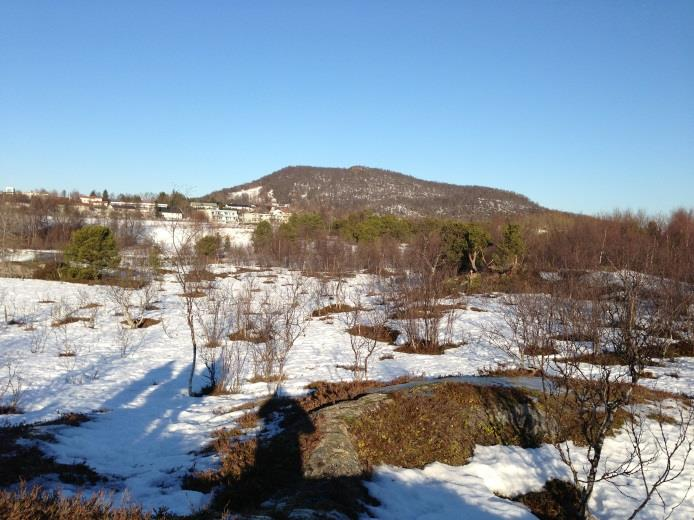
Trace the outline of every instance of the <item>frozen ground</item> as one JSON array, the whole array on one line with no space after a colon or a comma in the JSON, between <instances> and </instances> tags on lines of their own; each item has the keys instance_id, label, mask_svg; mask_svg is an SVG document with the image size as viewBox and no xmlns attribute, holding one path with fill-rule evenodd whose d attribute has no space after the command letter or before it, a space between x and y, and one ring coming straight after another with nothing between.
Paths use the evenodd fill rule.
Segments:
<instances>
[{"instance_id":1,"label":"frozen ground","mask_svg":"<svg viewBox=\"0 0 694 520\"><path fill-rule=\"evenodd\" d=\"M180 233L184 233L193 226L203 226L206 233L214 234L218 234L222 237L229 237L232 246L241 247L246 247L250 245L254 228L253 226L228 225L224 224L210 223L195 224L189 221L142 220L141 223L145 233L153 241L166 247L170 246L172 242L172 238L176 233L175 228ZM31 250L24 250L17 253L19 259L32 259L37 255ZM84 220L89 223L102 223L107 224L111 221L107 219L95 218L91 217Z\"/></svg>"},{"instance_id":2,"label":"frozen ground","mask_svg":"<svg viewBox=\"0 0 694 520\"><path fill-rule=\"evenodd\" d=\"M103 288L34 280L0 279L0 299L9 320L24 321L26 325L0 325L0 378L7 377L3 367L11 362L24 382L25 389L21 404L24 414L1 417L11 423L40 421L55 418L62 412L92 413L92 420L76 428L55 428L58 443L45 445L45 450L67 463L83 461L109 479L105 485L119 497L126 494L147 508L165 506L183 515L205 505L210 496L180 489L181 478L192 468L201 469L217 463L214 457L198 454L216 428L233 425L242 412L215 415L215 410L226 409L266 394L267 385L245 383L241 394L191 398L186 393L191 350L177 287L170 276L164 282L153 318L161 318L164 324L130 332L128 355L122 356L116 308L108 302ZM478 448L471 463L458 469L435 463L419 471L387 467L378 468L369 489L383 504L371 512L379 518L533 518L522 506L496 496L539 490L548 478L567 476L552 447L531 450L499 446ZM468 310L456 310L450 339L463 345L436 357L393 352L393 347L382 343L371 366L370 378L386 380L405 374L428 376L475 375L479 370L509 361L507 356L486 343L480 335L484 326L499 320L498 300L481 297L468 300ZM288 357L286 391L301 394L306 384L318 380L349 380L352 373L336 366L352 363L348 334L338 314L323 319L313 318ZM662 378L644 381L666 389L691 392L694 381L694 358L683 358L652 371ZM51 314L60 306L80 306L86 303L100 303L94 329L81 322L53 328ZM592 506L599 518L610 518L608 512L627 508L632 501L608 484L598 485ZM681 480L665 488L664 497L671 500L694 475L694 462L690 464ZM258 288L278 291L290 274L276 270L277 278L259 280ZM671 518L694 518L694 500L691 496ZM619 437L609 441L606 453L617 455L621 447ZM639 518L663 518L663 513L654 506ZM199 369L195 383L198 388L205 384L204 368ZM362 276L350 280L351 289L368 281ZM43 334L46 344L37 352L31 351ZM232 287L241 283L230 276L221 282ZM76 352L74 357L59 357L66 349ZM64 491L77 491L66 484L59 484ZM245 273L240 278L264 275ZM677 371L679 378L667 376ZM44 481L49 487L59 483Z\"/></svg>"},{"instance_id":3,"label":"frozen ground","mask_svg":"<svg viewBox=\"0 0 694 520\"><path fill-rule=\"evenodd\" d=\"M246 247L250 245L254 226L240 226L217 224L205 224L206 231L210 233L216 233L223 237L229 237L232 246L242 247ZM172 240L172 222L157 220L143 221L144 227L147 233L154 242L166 245L170 244ZM187 221L175 222L175 226L184 230L193 224Z\"/></svg>"},{"instance_id":4,"label":"frozen ground","mask_svg":"<svg viewBox=\"0 0 694 520\"><path fill-rule=\"evenodd\" d=\"M377 467L372 481L367 483L370 494L380 500L380 505L370 509L373 515L381 519L424 518L428 520L456 518L490 520L535 518L524 506L500 497L510 497L541 490L546 481L553 479L571 481L571 475L552 445L530 450L512 446L478 446L471 461L464 466L454 467L435 462L422 469L406 469L388 466ZM623 477L616 482L620 487L604 482L597 483L589 504L591 512L598 519L627 518L638 505L643 495L640 484L635 477ZM688 520L694 517L694 498L688 490L694 471L690 460L687 468L678 480L663 486L661 493L665 507L655 498L637 515L639 519L661 520L665 518ZM629 440L624 433L606 441L604 453L609 468L616 468L617 461L624 460ZM675 511L671 512L672 506L680 503L683 497L687 497ZM652 467L651 477L655 476L660 467ZM581 449L574 447L578 453L583 453Z\"/></svg>"}]
</instances>

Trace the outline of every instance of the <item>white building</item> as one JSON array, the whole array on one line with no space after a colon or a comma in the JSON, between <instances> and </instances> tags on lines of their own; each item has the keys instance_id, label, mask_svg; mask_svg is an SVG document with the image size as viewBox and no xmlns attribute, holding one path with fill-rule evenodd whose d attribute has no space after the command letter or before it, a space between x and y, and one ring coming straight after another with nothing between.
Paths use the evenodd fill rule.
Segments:
<instances>
[{"instance_id":1,"label":"white building","mask_svg":"<svg viewBox=\"0 0 694 520\"><path fill-rule=\"evenodd\" d=\"M113 201L108 204L113 210L136 211L144 214L149 213L155 213L168 207L168 204L151 202L137 202L117 201Z\"/></svg>"},{"instance_id":2,"label":"white building","mask_svg":"<svg viewBox=\"0 0 694 520\"><path fill-rule=\"evenodd\" d=\"M240 215L240 222L243 224L256 224L260 222L265 221L276 223L285 223L288 221L291 214L288 212L283 211L278 208L273 208L268 213L254 212L242 212Z\"/></svg>"},{"instance_id":3,"label":"white building","mask_svg":"<svg viewBox=\"0 0 694 520\"><path fill-rule=\"evenodd\" d=\"M271 221L271 215L268 213L245 212L241 214L241 222L245 224L256 224L262 221Z\"/></svg>"},{"instance_id":4,"label":"white building","mask_svg":"<svg viewBox=\"0 0 694 520\"><path fill-rule=\"evenodd\" d=\"M106 204L102 197L98 196L88 195L90 196L84 195L80 195L80 202L85 205L92 206L105 206Z\"/></svg>"},{"instance_id":5,"label":"white building","mask_svg":"<svg viewBox=\"0 0 694 520\"><path fill-rule=\"evenodd\" d=\"M181 220L183 219L183 215L181 211L179 210L170 210L166 209L168 210L163 210L159 212L163 219L172 221L177 220Z\"/></svg>"},{"instance_id":6,"label":"white building","mask_svg":"<svg viewBox=\"0 0 694 520\"><path fill-rule=\"evenodd\" d=\"M289 218L291 214L278 208L272 208L270 211L271 220L275 222L284 223L288 222Z\"/></svg>"},{"instance_id":7,"label":"white building","mask_svg":"<svg viewBox=\"0 0 694 520\"><path fill-rule=\"evenodd\" d=\"M212 222L224 224L239 224L239 216L237 210L225 209L210 209L205 211L209 220Z\"/></svg>"},{"instance_id":8,"label":"white building","mask_svg":"<svg viewBox=\"0 0 694 520\"><path fill-rule=\"evenodd\" d=\"M190 206L192 209L201 210L213 210L218 208L218 204L213 202L190 202Z\"/></svg>"},{"instance_id":9,"label":"white building","mask_svg":"<svg viewBox=\"0 0 694 520\"><path fill-rule=\"evenodd\" d=\"M223 209L228 209L237 211L238 212L251 212L255 210L256 206L251 204L235 204L231 203L233 204L226 204Z\"/></svg>"}]
</instances>

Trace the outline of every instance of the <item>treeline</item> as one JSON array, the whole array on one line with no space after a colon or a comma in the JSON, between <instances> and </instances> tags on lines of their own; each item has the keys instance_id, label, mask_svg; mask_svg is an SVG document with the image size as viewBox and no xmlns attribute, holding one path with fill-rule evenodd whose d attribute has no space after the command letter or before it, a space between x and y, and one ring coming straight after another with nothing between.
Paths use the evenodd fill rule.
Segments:
<instances>
[{"instance_id":1,"label":"treeline","mask_svg":"<svg viewBox=\"0 0 694 520\"><path fill-rule=\"evenodd\" d=\"M32 197L19 193L0 196L0 252L12 249L50 249L61 250L66 247L73 232L82 227L88 214L84 212L85 207L80 202L79 192L62 193L39 190L42 195ZM119 247L131 247L147 241L143 220L152 216L112 208L107 215L97 214L100 221L107 223L117 238ZM201 215L190 208L190 200L184 195L176 190L169 193L162 192L157 195L149 194L121 194L111 197L106 189L101 192L92 189L91 196L100 196L106 200L115 200L127 202L140 202L144 199L166 204L171 208L179 209L189 218L200 219Z\"/></svg>"},{"instance_id":2,"label":"treeline","mask_svg":"<svg viewBox=\"0 0 694 520\"><path fill-rule=\"evenodd\" d=\"M10 198L0 197L0 251L16 249L63 250L68 244L73 233L84 226L86 221L80 206L71 204L61 197L45 196L28 198L24 201L16 197ZM140 216L131 212L112 211L107 218L101 218L112 230L117 238L119 247L130 247L147 242L145 227Z\"/></svg>"},{"instance_id":3,"label":"treeline","mask_svg":"<svg viewBox=\"0 0 694 520\"><path fill-rule=\"evenodd\" d=\"M287 222L274 228L267 222L258 223L253 235L253 243L256 255L261 262L306 270L339 272L362 270L379 273L389 270L404 268L416 257L426 254L435 267L446 267L455 273L476 272L481 270L512 271L520 265L525 249L519 225L508 222L497 231L477 223L470 223L449 219L409 219L388 215L379 215L366 212L355 213L338 220L316 213L294 213Z\"/></svg>"},{"instance_id":4,"label":"treeline","mask_svg":"<svg viewBox=\"0 0 694 520\"><path fill-rule=\"evenodd\" d=\"M66 203L66 199L58 195L50 195L43 197L37 197L20 199L4 197L0 198L0 250L20 248L41 249L53 249L62 248L68 241L72 232L82 226L82 218L78 210Z\"/></svg>"},{"instance_id":5,"label":"treeline","mask_svg":"<svg viewBox=\"0 0 694 520\"><path fill-rule=\"evenodd\" d=\"M288 222L274 228L267 222L259 223L253 235L254 248L259 260L266 263L307 270L326 271L345 271L366 270L374 272L404 268L417 256L426 250L436 266L446 266L458 274L481 273L500 275L546 271L615 270L626 269L673 278L694 283L694 212L690 210L677 210L667 217L653 218L639 213L619 212L599 217L588 217L553 212L519 217L512 220L500 219L483 223L431 218L407 218L363 212L336 219L327 214L309 212L293 214Z\"/></svg>"},{"instance_id":6,"label":"treeline","mask_svg":"<svg viewBox=\"0 0 694 520\"><path fill-rule=\"evenodd\" d=\"M549 270L612 270L627 269L694 283L694 211L681 209L673 212L667 217L654 218L642 213L619 212L599 217L569 217L561 215L550 216L543 220L529 218L525 227L528 249L526 263L533 268Z\"/></svg>"}]
</instances>

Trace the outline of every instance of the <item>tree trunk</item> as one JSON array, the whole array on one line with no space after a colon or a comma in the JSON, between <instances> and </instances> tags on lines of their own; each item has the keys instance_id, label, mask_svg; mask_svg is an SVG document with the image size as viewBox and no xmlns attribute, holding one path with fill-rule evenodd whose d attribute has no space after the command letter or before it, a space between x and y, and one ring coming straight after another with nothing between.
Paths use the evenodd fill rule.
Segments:
<instances>
[{"instance_id":1,"label":"tree trunk","mask_svg":"<svg viewBox=\"0 0 694 520\"><path fill-rule=\"evenodd\" d=\"M188 324L190 331L193 350L192 364L188 380L188 394L190 397L194 397L193 386L193 380L195 372L196 367L197 349L196 337L195 335L194 324L192 321L192 314L188 320Z\"/></svg>"},{"instance_id":2,"label":"tree trunk","mask_svg":"<svg viewBox=\"0 0 694 520\"><path fill-rule=\"evenodd\" d=\"M470 263L470 265L472 269L475 273L479 271L478 270L476 264L477 252L472 253L471 251L469 254L468 252L468 259Z\"/></svg>"}]
</instances>

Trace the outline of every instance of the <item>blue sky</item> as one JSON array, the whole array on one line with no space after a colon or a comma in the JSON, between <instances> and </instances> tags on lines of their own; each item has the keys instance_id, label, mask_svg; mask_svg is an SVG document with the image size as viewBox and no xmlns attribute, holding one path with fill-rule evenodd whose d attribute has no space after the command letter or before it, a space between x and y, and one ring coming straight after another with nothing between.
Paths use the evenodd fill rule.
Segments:
<instances>
[{"instance_id":1,"label":"blue sky","mask_svg":"<svg viewBox=\"0 0 694 520\"><path fill-rule=\"evenodd\" d=\"M0 0L0 183L24 189L36 187L133 192L181 190L193 196L249 181L287 165L304 164L331 166L369 165L395 170L431 180L492 186L520 192L548 207L593 214L618 207L660 212L694 204L694 7L693 1L419 1L277 1L129 2Z\"/></svg>"}]
</instances>

